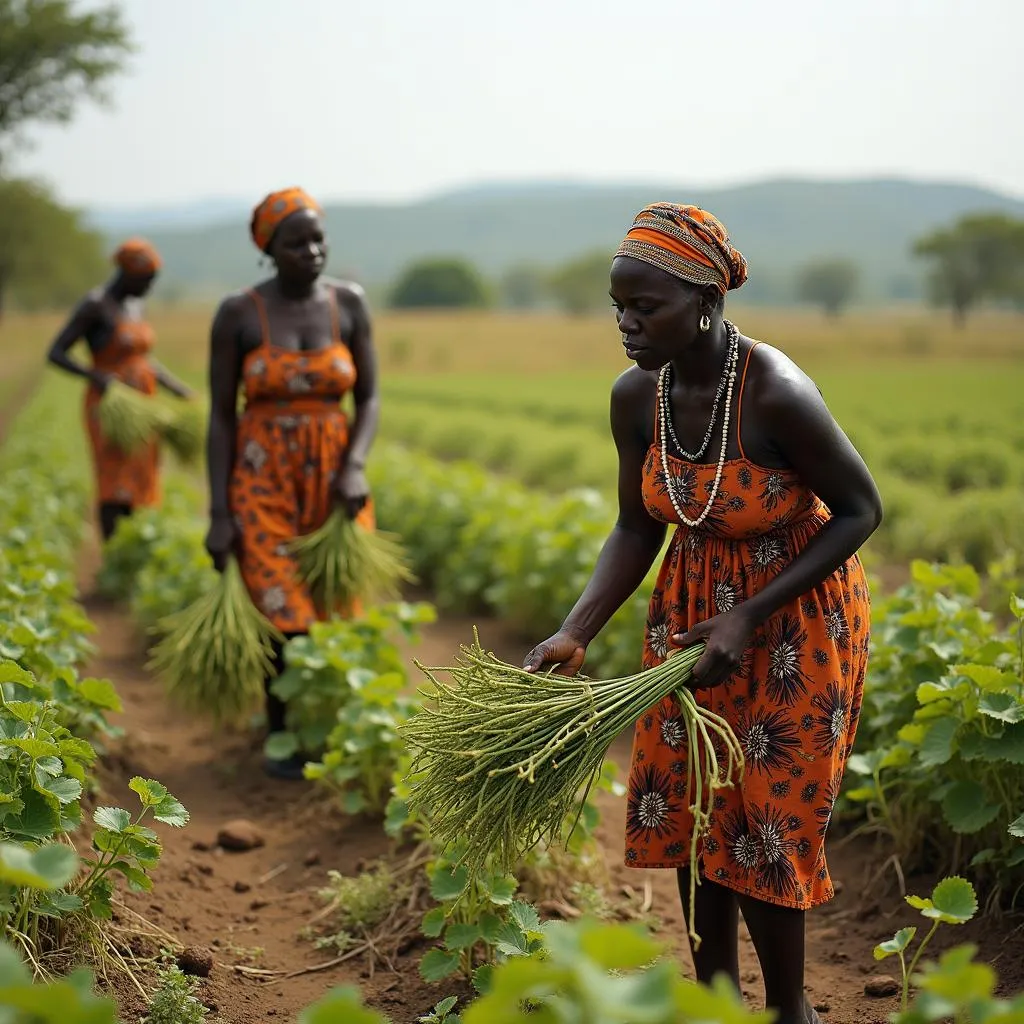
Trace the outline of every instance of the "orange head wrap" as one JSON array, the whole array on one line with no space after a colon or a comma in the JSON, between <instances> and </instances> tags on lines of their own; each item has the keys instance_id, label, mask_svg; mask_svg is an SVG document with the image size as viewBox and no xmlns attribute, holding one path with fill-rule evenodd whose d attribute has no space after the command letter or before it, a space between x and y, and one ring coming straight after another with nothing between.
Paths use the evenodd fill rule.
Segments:
<instances>
[{"instance_id":1,"label":"orange head wrap","mask_svg":"<svg viewBox=\"0 0 1024 1024\"><path fill-rule=\"evenodd\" d=\"M250 228L253 241L262 252L266 252L277 228L289 215L302 210L312 210L322 215L322 209L319 203L300 187L293 187L270 193L253 210Z\"/></svg>"},{"instance_id":2,"label":"orange head wrap","mask_svg":"<svg viewBox=\"0 0 1024 1024\"><path fill-rule=\"evenodd\" d=\"M685 281L699 285L714 284L724 295L728 290L739 288L747 279L747 264L741 253L731 245L725 226L709 213L695 206L662 202L649 205L637 215L631 228L615 256L628 256L651 264Z\"/></svg>"},{"instance_id":3,"label":"orange head wrap","mask_svg":"<svg viewBox=\"0 0 1024 1024\"><path fill-rule=\"evenodd\" d=\"M132 238L124 242L114 253L113 261L124 273L137 276L149 276L157 273L162 265L162 261L157 251L150 243L140 238Z\"/></svg>"}]
</instances>

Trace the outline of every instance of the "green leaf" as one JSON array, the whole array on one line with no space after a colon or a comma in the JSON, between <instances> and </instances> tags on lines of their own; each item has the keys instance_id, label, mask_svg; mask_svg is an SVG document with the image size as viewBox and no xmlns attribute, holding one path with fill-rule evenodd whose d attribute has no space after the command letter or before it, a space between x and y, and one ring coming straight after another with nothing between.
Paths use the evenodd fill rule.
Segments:
<instances>
[{"instance_id":1,"label":"green leaf","mask_svg":"<svg viewBox=\"0 0 1024 1024\"><path fill-rule=\"evenodd\" d=\"M660 951L658 946L643 930L608 924L590 926L581 936L580 947L582 952L605 970L638 970L653 961Z\"/></svg>"},{"instance_id":2,"label":"green leaf","mask_svg":"<svg viewBox=\"0 0 1024 1024\"><path fill-rule=\"evenodd\" d=\"M1024 703L1008 693L987 693L981 697L978 703L978 710L988 717L1009 723L1014 723L1024 721Z\"/></svg>"},{"instance_id":3,"label":"green leaf","mask_svg":"<svg viewBox=\"0 0 1024 1024\"><path fill-rule=\"evenodd\" d=\"M505 906L511 903L518 886L518 881L512 876L505 876L485 880L483 887L490 902L495 905Z\"/></svg>"},{"instance_id":4,"label":"green leaf","mask_svg":"<svg viewBox=\"0 0 1024 1024\"><path fill-rule=\"evenodd\" d=\"M910 926L899 930L893 938L877 945L873 952L875 960L881 960L891 955L898 954L904 951L916 934L916 927Z\"/></svg>"},{"instance_id":5,"label":"green leaf","mask_svg":"<svg viewBox=\"0 0 1024 1024\"><path fill-rule=\"evenodd\" d=\"M969 780L961 780L952 784L947 790L942 800L942 806L945 819L951 828L959 834L973 834L992 822L1000 812L1001 808L998 804L987 803L985 791L980 784Z\"/></svg>"},{"instance_id":6,"label":"green leaf","mask_svg":"<svg viewBox=\"0 0 1024 1024\"><path fill-rule=\"evenodd\" d=\"M459 951L470 948L482 939L482 933L480 927L474 923L454 923L447 928L444 933L444 940L446 948L453 951Z\"/></svg>"},{"instance_id":7,"label":"green leaf","mask_svg":"<svg viewBox=\"0 0 1024 1024\"><path fill-rule=\"evenodd\" d=\"M12 843L1 843L0 848L0 883L37 889L60 889L74 877L78 867L78 858L74 850L67 846L55 843L34 850Z\"/></svg>"},{"instance_id":8,"label":"green leaf","mask_svg":"<svg viewBox=\"0 0 1024 1024\"><path fill-rule=\"evenodd\" d=\"M447 916L443 907L434 907L424 915L421 925L421 931L426 937L433 938L439 937L442 933L447 922Z\"/></svg>"},{"instance_id":9,"label":"green leaf","mask_svg":"<svg viewBox=\"0 0 1024 1024\"><path fill-rule=\"evenodd\" d=\"M189 820L189 813L180 802L169 793L165 786L155 780L135 777L130 781L129 788L138 795L143 807L152 809L154 818L166 824L182 828Z\"/></svg>"},{"instance_id":10,"label":"green leaf","mask_svg":"<svg viewBox=\"0 0 1024 1024\"><path fill-rule=\"evenodd\" d=\"M925 767L933 767L947 763L952 755L954 739L960 724L958 719L951 717L943 717L934 721L927 730L921 742L919 750L919 761Z\"/></svg>"},{"instance_id":11,"label":"green leaf","mask_svg":"<svg viewBox=\"0 0 1024 1024\"><path fill-rule=\"evenodd\" d=\"M3 659L0 663L0 685L8 683L16 684L29 688L34 688L38 685L35 677L29 672L14 661Z\"/></svg>"},{"instance_id":12,"label":"green leaf","mask_svg":"<svg viewBox=\"0 0 1024 1024\"><path fill-rule=\"evenodd\" d=\"M59 755L59 748L55 743L32 737L15 739L0 739L0 746L17 749L32 758L39 758Z\"/></svg>"},{"instance_id":13,"label":"green leaf","mask_svg":"<svg viewBox=\"0 0 1024 1024\"><path fill-rule=\"evenodd\" d=\"M113 864L111 869L120 872L126 879L133 890L138 892L151 890L153 886L152 880L144 871L122 860L118 860Z\"/></svg>"},{"instance_id":14,"label":"green leaf","mask_svg":"<svg viewBox=\"0 0 1024 1024\"><path fill-rule=\"evenodd\" d=\"M77 695L98 709L102 710L118 712L122 711L122 703L111 680L103 679L88 678L81 681L77 687Z\"/></svg>"},{"instance_id":15,"label":"green leaf","mask_svg":"<svg viewBox=\"0 0 1024 1024\"><path fill-rule=\"evenodd\" d=\"M58 889L43 893L37 900L33 908L34 912L50 918L59 918L71 913L75 913L82 908L82 901L79 896Z\"/></svg>"},{"instance_id":16,"label":"green leaf","mask_svg":"<svg viewBox=\"0 0 1024 1024\"><path fill-rule=\"evenodd\" d=\"M289 758L298 753L299 749L299 740L295 733L289 731L269 733L264 745L264 755L271 760L281 761Z\"/></svg>"},{"instance_id":17,"label":"green leaf","mask_svg":"<svg viewBox=\"0 0 1024 1024\"><path fill-rule=\"evenodd\" d=\"M18 815L5 817L4 828L10 834L18 838L41 840L50 839L60 827L60 814L58 809L50 804L41 794L34 790L28 790L22 792L23 808Z\"/></svg>"},{"instance_id":18,"label":"green leaf","mask_svg":"<svg viewBox=\"0 0 1024 1024\"><path fill-rule=\"evenodd\" d=\"M519 900L512 903L508 909L508 916L522 931L527 933L539 931L541 926L539 915L535 907L527 902Z\"/></svg>"},{"instance_id":19,"label":"green leaf","mask_svg":"<svg viewBox=\"0 0 1024 1024\"><path fill-rule=\"evenodd\" d=\"M968 678L984 691L993 692L999 692L1004 690L1009 686L1019 685L1017 679L1011 674L991 665L969 664L955 666L953 670Z\"/></svg>"},{"instance_id":20,"label":"green leaf","mask_svg":"<svg viewBox=\"0 0 1024 1024\"><path fill-rule=\"evenodd\" d=\"M78 800L82 793L82 784L74 779L66 777L48 779L41 788L56 797L61 804L70 804Z\"/></svg>"},{"instance_id":21,"label":"green leaf","mask_svg":"<svg viewBox=\"0 0 1024 1024\"><path fill-rule=\"evenodd\" d=\"M475 970L472 975L472 984L474 989L478 994L483 995L490 991L492 985L494 969L494 965L490 963L482 965Z\"/></svg>"},{"instance_id":22,"label":"green leaf","mask_svg":"<svg viewBox=\"0 0 1024 1024\"><path fill-rule=\"evenodd\" d=\"M320 1000L299 1013L298 1024L386 1024L385 1018L364 1006L358 989L348 986L333 990Z\"/></svg>"},{"instance_id":23,"label":"green leaf","mask_svg":"<svg viewBox=\"0 0 1024 1024\"><path fill-rule=\"evenodd\" d=\"M143 807L155 807L162 799L168 795L167 789L160 783L153 780L136 776L131 779L129 785L130 790L136 793L139 797Z\"/></svg>"},{"instance_id":24,"label":"green leaf","mask_svg":"<svg viewBox=\"0 0 1024 1024\"><path fill-rule=\"evenodd\" d=\"M942 915L939 919L946 923L965 923L975 915L978 909L978 903L976 893L972 884L961 876L953 876L942 879L935 887L931 899L935 911Z\"/></svg>"},{"instance_id":25,"label":"green leaf","mask_svg":"<svg viewBox=\"0 0 1024 1024\"><path fill-rule=\"evenodd\" d=\"M120 834L125 832L131 824L131 817L128 811L118 807L99 807L94 812L93 817L96 825L110 832Z\"/></svg>"},{"instance_id":26,"label":"green leaf","mask_svg":"<svg viewBox=\"0 0 1024 1024\"><path fill-rule=\"evenodd\" d=\"M1016 867L1024 863L1024 843L1010 853L1006 859L1006 866L1010 868Z\"/></svg>"},{"instance_id":27,"label":"green leaf","mask_svg":"<svg viewBox=\"0 0 1024 1024\"><path fill-rule=\"evenodd\" d=\"M1014 594L1010 598L1009 605L1011 613L1018 621L1024 621L1024 598Z\"/></svg>"},{"instance_id":28,"label":"green leaf","mask_svg":"<svg viewBox=\"0 0 1024 1024\"><path fill-rule=\"evenodd\" d=\"M1010 835L1020 838L1024 838L1024 813L1022 815L1009 824L1008 831Z\"/></svg>"},{"instance_id":29,"label":"green leaf","mask_svg":"<svg viewBox=\"0 0 1024 1024\"><path fill-rule=\"evenodd\" d=\"M430 892L434 899L440 902L452 901L458 898L465 889L468 883L468 869L464 866L459 866L453 871L443 867L436 869L431 878Z\"/></svg>"},{"instance_id":30,"label":"green leaf","mask_svg":"<svg viewBox=\"0 0 1024 1024\"><path fill-rule=\"evenodd\" d=\"M440 949L434 949L427 952L420 961L419 970L421 977L428 982L438 982L454 973L459 968L459 957L458 953L447 952Z\"/></svg>"},{"instance_id":31,"label":"green leaf","mask_svg":"<svg viewBox=\"0 0 1024 1024\"><path fill-rule=\"evenodd\" d=\"M342 810L349 815L355 815L360 813L367 808L367 802L363 793L357 790L349 790L343 794L341 801Z\"/></svg>"}]
</instances>

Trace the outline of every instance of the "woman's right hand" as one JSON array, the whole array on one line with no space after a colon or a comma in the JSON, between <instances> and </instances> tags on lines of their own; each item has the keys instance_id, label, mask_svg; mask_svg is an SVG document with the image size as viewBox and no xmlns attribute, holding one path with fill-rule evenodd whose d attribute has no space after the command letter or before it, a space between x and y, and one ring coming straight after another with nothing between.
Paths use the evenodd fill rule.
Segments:
<instances>
[{"instance_id":1,"label":"woman's right hand","mask_svg":"<svg viewBox=\"0 0 1024 1024\"><path fill-rule=\"evenodd\" d=\"M563 628L555 634L532 649L524 661L523 666L527 672L533 673L554 667L557 673L573 677L581 670L586 654L586 645L570 631Z\"/></svg>"},{"instance_id":2,"label":"woman's right hand","mask_svg":"<svg viewBox=\"0 0 1024 1024\"><path fill-rule=\"evenodd\" d=\"M224 572L229 556L234 553L238 538L238 531L232 516L226 514L213 516L205 541L205 546L213 561L215 569L219 572Z\"/></svg>"}]
</instances>

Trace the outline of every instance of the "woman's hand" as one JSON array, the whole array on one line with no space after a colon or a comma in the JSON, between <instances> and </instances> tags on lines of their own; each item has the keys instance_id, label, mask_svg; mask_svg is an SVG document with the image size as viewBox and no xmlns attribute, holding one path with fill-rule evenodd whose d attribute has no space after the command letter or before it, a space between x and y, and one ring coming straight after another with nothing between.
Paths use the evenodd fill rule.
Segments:
<instances>
[{"instance_id":1,"label":"woman's hand","mask_svg":"<svg viewBox=\"0 0 1024 1024\"><path fill-rule=\"evenodd\" d=\"M175 386L168 389L177 397L187 401L195 400L197 396L195 391L187 386L179 382L175 382Z\"/></svg>"},{"instance_id":2,"label":"woman's hand","mask_svg":"<svg viewBox=\"0 0 1024 1024\"><path fill-rule=\"evenodd\" d=\"M355 518L367 503L370 495L370 488L362 466L353 464L344 466L335 482L333 492L335 502L345 509L350 518Z\"/></svg>"},{"instance_id":3,"label":"woman's hand","mask_svg":"<svg viewBox=\"0 0 1024 1024\"><path fill-rule=\"evenodd\" d=\"M213 561L215 569L219 572L223 572L227 564L228 559L235 551L238 540L238 530L232 516L228 514L216 514L211 519L211 524L206 537L205 546Z\"/></svg>"},{"instance_id":4,"label":"woman's hand","mask_svg":"<svg viewBox=\"0 0 1024 1024\"><path fill-rule=\"evenodd\" d=\"M716 686L724 682L740 668L755 625L740 606L697 624L685 634L674 634L670 640L675 646L686 648L702 642L706 644L705 650L694 667L689 687L694 690Z\"/></svg>"},{"instance_id":5,"label":"woman's hand","mask_svg":"<svg viewBox=\"0 0 1024 1024\"><path fill-rule=\"evenodd\" d=\"M564 628L531 650L524 661L523 667L527 672L534 673L553 666L560 675L575 676L582 667L586 652L586 645L569 631Z\"/></svg>"}]
</instances>

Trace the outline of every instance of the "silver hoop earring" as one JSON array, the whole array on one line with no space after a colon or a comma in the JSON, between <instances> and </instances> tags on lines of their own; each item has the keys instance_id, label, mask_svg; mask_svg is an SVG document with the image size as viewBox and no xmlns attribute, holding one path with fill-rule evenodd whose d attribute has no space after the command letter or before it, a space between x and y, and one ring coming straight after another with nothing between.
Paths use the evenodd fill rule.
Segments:
<instances>
[{"instance_id":1,"label":"silver hoop earring","mask_svg":"<svg viewBox=\"0 0 1024 1024\"><path fill-rule=\"evenodd\" d=\"M703 332L709 332L711 325L711 318L706 314L701 316L699 323L699 329Z\"/></svg>"}]
</instances>

